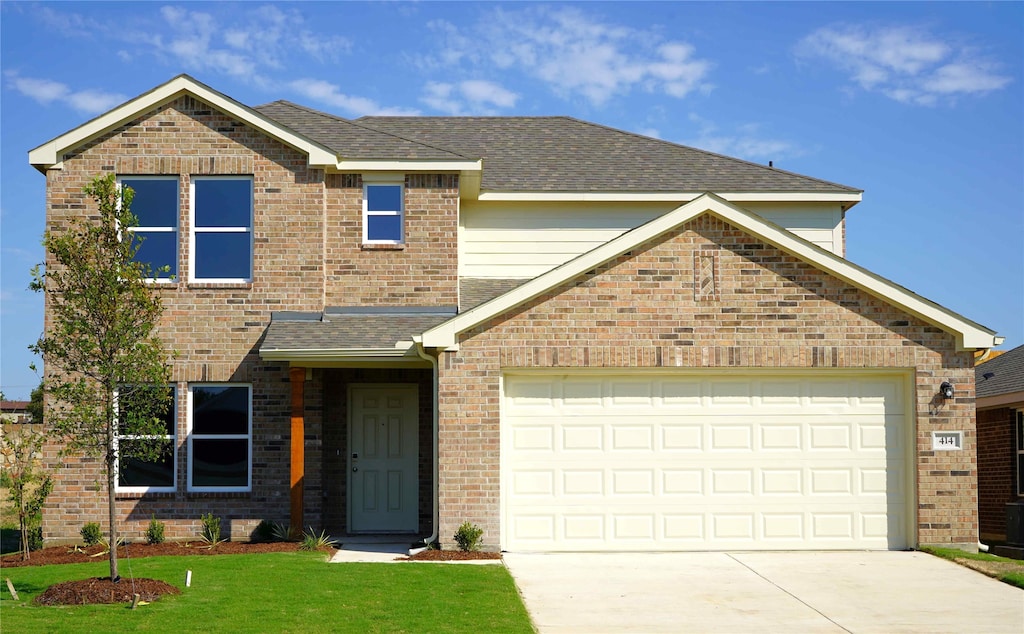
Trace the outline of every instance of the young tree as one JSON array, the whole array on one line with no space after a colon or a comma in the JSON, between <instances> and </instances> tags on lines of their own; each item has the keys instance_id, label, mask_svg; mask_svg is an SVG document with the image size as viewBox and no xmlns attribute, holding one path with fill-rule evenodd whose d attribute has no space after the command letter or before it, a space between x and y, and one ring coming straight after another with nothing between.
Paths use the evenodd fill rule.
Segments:
<instances>
[{"instance_id":1,"label":"young tree","mask_svg":"<svg viewBox=\"0 0 1024 634\"><path fill-rule=\"evenodd\" d=\"M39 456L45 439L44 434L26 427L18 431L5 434L0 440L0 455L4 467L0 473L0 484L8 489L8 498L13 504L18 515L21 544L22 560L29 560L30 551L41 546L41 537L33 534L40 532L41 510L46 498L52 490L53 484L52 476L41 468Z\"/></svg>"},{"instance_id":2,"label":"young tree","mask_svg":"<svg viewBox=\"0 0 1024 634\"><path fill-rule=\"evenodd\" d=\"M128 228L138 224L131 210L132 190L118 187L113 174L96 178L83 191L95 201L98 217L71 219L66 228L47 230L43 242L49 256L44 271L34 268L31 289L45 293L50 320L46 332L31 349L42 356L45 365L44 390L47 396L46 423L47 431L64 442L64 455L85 455L102 457L109 513L110 579L118 581L116 485L118 458L154 461L171 449L162 418L170 404L168 356L155 332L163 307L156 288L145 280L161 273L134 259L142 240Z\"/></svg>"}]
</instances>

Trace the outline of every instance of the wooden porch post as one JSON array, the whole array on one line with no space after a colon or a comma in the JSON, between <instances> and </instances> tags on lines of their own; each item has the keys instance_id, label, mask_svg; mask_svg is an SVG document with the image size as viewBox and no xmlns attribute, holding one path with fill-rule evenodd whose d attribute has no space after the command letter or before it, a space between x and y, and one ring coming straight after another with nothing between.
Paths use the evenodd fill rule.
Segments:
<instances>
[{"instance_id":1,"label":"wooden porch post","mask_svg":"<svg viewBox=\"0 0 1024 634\"><path fill-rule=\"evenodd\" d=\"M307 369L300 367L290 367L291 401L290 465L290 525L293 530L302 531L304 524L303 509L304 475L304 383Z\"/></svg>"}]
</instances>

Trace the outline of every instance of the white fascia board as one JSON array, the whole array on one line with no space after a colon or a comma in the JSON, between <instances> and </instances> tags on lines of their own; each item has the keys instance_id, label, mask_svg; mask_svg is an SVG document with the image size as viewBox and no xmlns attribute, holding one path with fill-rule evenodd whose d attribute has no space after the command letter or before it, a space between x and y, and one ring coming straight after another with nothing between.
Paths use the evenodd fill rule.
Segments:
<instances>
[{"instance_id":1,"label":"white fascia board","mask_svg":"<svg viewBox=\"0 0 1024 634\"><path fill-rule=\"evenodd\" d=\"M390 358L401 357L410 355L411 345L404 348L383 348L361 349L283 349L260 351L260 357L266 360L282 361L346 359L351 358L363 359L370 358Z\"/></svg>"},{"instance_id":2,"label":"white fascia board","mask_svg":"<svg viewBox=\"0 0 1024 634\"><path fill-rule=\"evenodd\" d=\"M684 203L694 201L707 192L513 192L487 191L479 193L478 200L483 202L496 201L529 202L675 202ZM856 203L862 200L861 192L837 193L778 192L715 192L718 197L730 202L837 202Z\"/></svg>"},{"instance_id":3,"label":"white fascia board","mask_svg":"<svg viewBox=\"0 0 1024 634\"><path fill-rule=\"evenodd\" d=\"M338 159L334 152L276 123L244 105L204 85L185 75L181 75L34 149L29 151L29 163L37 167L50 168L60 165L62 155L68 151L80 146L147 111L171 101L185 94L190 94L207 104L292 147L307 154L309 164L313 166L335 165Z\"/></svg>"},{"instance_id":4,"label":"white fascia board","mask_svg":"<svg viewBox=\"0 0 1024 634\"><path fill-rule=\"evenodd\" d=\"M482 161L478 160L474 161L468 160L449 161L435 160L431 161L423 160L347 160L343 159L335 162L332 166L335 171L344 173L383 172L407 173L416 172L477 172L482 170Z\"/></svg>"},{"instance_id":5,"label":"white fascia board","mask_svg":"<svg viewBox=\"0 0 1024 634\"><path fill-rule=\"evenodd\" d=\"M999 343L995 333L815 245L758 216L745 211L713 194L704 194L697 199L632 230L494 299L457 316L423 333L422 340L425 347L448 348L457 344L459 334L539 295L551 288L598 266L704 213L710 213L795 256L823 271L833 275L956 336L960 350L988 348Z\"/></svg>"}]
</instances>

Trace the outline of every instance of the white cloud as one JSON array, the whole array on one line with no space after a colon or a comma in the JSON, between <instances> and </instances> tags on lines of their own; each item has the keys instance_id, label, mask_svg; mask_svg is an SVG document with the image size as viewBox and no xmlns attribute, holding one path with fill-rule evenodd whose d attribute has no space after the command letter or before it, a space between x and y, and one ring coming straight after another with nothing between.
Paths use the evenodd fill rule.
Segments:
<instances>
[{"instance_id":1,"label":"white cloud","mask_svg":"<svg viewBox=\"0 0 1024 634\"><path fill-rule=\"evenodd\" d=\"M386 116L417 115L418 111L406 109L382 107L371 99L342 93L340 87L327 81L309 78L293 80L287 85L290 89L303 96L313 100L344 111L351 116L375 115Z\"/></svg>"},{"instance_id":2,"label":"white cloud","mask_svg":"<svg viewBox=\"0 0 1024 634\"><path fill-rule=\"evenodd\" d=\"M495 108L513 108L520 96L493 82L485 80L466 80L456 84L440 82L428 82L424 88L424 93L420 100L431 108L449 115L463 115L467 114L488 115L498 114Z\"/></svg>"},{"instance_id":3,"label":"white cloud","mask_svg":"<svg viewBox=\"0 0 1024 634\"><path fill-rule=\"evenodd\" d=\"M683 144L720 154L739 157L749 160L776 160L799 156L805 153L799 146L791 142L762 136L759 124L750 123L738 125L730 132L722 132L715 123L692 112L688 118L697 128L697 134L694 138L682 141Z\"/></svg>"},{"instance_id":4,"label":"white cloud","mask_svg":"<svg viewBox=\"0 0 1024 634\"><path fill-rule=\"evenodd\" d=\"M920 28L903 26L871 27L860 25L842 25L820 28L802 39L795 50L800 58L824 59L845 71L856 85L867 91L877 91L899 102L929 105L967 95L979 95L1003 88L1010 83L1011 77L1001 74L993 63L977 55L974 50L954 42L947 42Z\"/></svg>"},{"instance_id":5,"label":"white cloud","mask_svg":"<svg viewBox=\"0 0 1024 634\"><path fill-rule=\"evenodd\" d=\"M127 100L126 96L120 94L91 89L75 91L65 84L51 80L19 76L14 70L6 73L9 86L19 93L34 100L43 105L49 105L54 102L61 103L85 114L94 114L103 112Z\"/></svg>"},{"instance_id":6,"label":"white cloud","mask_svg":"<svg viewBox=\"0 0 1024 634\"><path fill-rule=\"evenodd\" d=\"M443 46L437 56L425 60L424 66L452 68L463 64L474 66L492 66L502 70L516 70L547 83L554 92L566 98L580 96L598 107L613 97L638 89L683 98L693 92L710 90L707 78L712 65L708 60L697 58L693 46L681 41L665 41L659 35L599 21L575 8L532 7L521 11L496 10L486 16L472 38L462 36L452 24L441 21L428 22L428 27L443 38Z\"/></svg>"}]
</instances>

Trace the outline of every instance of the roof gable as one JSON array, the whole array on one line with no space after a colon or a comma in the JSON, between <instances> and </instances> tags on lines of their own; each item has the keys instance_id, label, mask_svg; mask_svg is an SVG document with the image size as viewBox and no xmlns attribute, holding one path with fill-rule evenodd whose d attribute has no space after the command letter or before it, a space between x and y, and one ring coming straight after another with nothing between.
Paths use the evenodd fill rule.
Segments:
<instances>
[{"instance_id":1,"label":"roof gable","mask_svg":"<svg viewBox=\"0 0 1024 634\"><path fill-rule=\"evenodd\" d=\"M423 347L452 348L457 346L460 334L532 299L634 248L660 236L705 213L713 215L804 261L822 271L832 275L955 336L960 349L988 348L1001 342L994 332L806 241L783 229L712 194L704 194L697 199L626 233L532 280L513 290L468 311L423 333L421 340Z\"/></svg>"},{"instance_id":2,"label":"roof gable","mask_svg":"<svg viewBox=\"0 0 1024 634\"><path fill-rule=\"evenodd\" d=\"M51 168L59 168L65 154L150 110L161 106L187 94L192 96L262 132L306 154L311 165L332 165L336 163L336 155L331 150L315 142L188 76L183 74L45 143L29 152L29 162L42 171Z\"/></svg>"}]
</instances>

